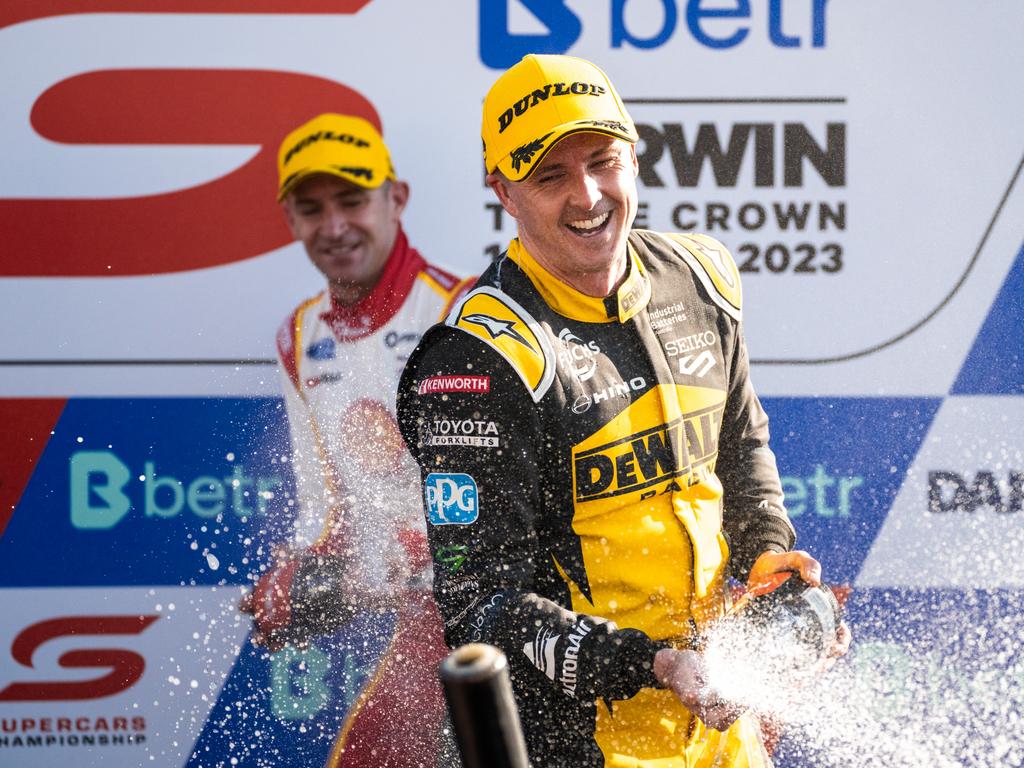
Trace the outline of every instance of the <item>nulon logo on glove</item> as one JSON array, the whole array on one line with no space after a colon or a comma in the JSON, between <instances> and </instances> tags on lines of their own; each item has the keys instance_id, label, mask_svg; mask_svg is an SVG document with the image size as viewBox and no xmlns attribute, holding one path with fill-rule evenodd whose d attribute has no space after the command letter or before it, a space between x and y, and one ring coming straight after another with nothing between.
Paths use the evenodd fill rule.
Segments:
<instances>
[{"instance_id":1,"label":"nulon logo on glove","mask_svg":"<svg viewBox=\"0 0 1024 768\"><path fill-rule=\"evenodd\" d=\"M477 520L479 511L478 504L479 495L476 483L472 476L462 473L431 473L427 477L424 487L425 501L429 522L434 525L456 524L461 525L471 524Z\"/></svg>"}]
</instances>

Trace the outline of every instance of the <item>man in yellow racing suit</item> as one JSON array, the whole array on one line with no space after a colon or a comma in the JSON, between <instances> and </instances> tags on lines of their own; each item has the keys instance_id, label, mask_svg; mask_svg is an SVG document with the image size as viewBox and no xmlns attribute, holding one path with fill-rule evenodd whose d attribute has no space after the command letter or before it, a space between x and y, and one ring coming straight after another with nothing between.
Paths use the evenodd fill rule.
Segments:
<instances>
[{"instance_id":1,"label":"man in yellow racing suit","mask_svg":"<svg viewBox=\"0 0 1024 768\"><path fill-rule=\"evenodd\" d=\"M724 610L726 578L793 568L814 580L818 564L807 554L789 552L796 538L785 512L775 459L768 447L768 422L749 380L738 271L724 246L708 236L629 231L636 208L635 129L607 77L591 63L565 56L527 56L495 83L484 104L485 159L489 183L519 226L519 235L442 324L428 331L407 365L399 385L398 415L403 436L421 467L434 581L449 646L485 641L506 652L530 759L534 766L756 766L770 764L753 720L706 696L695 639Z\"/></svg>"}]
</instances>

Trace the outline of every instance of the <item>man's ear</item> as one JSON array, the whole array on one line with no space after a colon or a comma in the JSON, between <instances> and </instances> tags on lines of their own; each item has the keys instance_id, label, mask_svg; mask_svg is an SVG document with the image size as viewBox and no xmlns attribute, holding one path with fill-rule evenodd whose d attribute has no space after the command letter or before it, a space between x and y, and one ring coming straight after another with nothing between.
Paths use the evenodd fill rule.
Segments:
<instances>
[{"instance_id":1,"label":"man's ear","mask_svg":"<svg viewBox=\"0 0 1024 768\"><path fill-rule=\"evenodd\" d=\"M511 183L504 175L497 171L488 174L485 178L485 182L493 190L499 201L507 213L513 218L517 218L517 208L509 192L509 186Z\"/></svg>"},{"instance_id":2,"label":"man's ear","mask_svg":"<svg viewBox=\"0 0 1024 768\"><path fill-rule=\"evenodd\" d=\"M290 194L278 203L284 215L289 229L293 237L297 240L298 236L296 229L293 211L290 200Z\"/></svg>"},{"instance_id":3,"label":"man's ear","mask_svg":"<svg viewBox=\"0 0 1024 768\"><path fill-rule=\"evenodd\" d=\"M410 194L410 188L407 182L400 180L391 181L388 191L389 200L394 209L396 214L395 219L399 219L405 208L408 202Z\"/></svg>"},{"instance_id":4,"label":"man's ear","mask_svg":"<svg viewBox=\"0 0 1024 768\"><path fill-rule=\"evenodd\" d=\"M637 178L639 173L638 161L636 153L636 145L630 142L630 151L634 173L634 177Z\"/></svg>"}]
</instances>

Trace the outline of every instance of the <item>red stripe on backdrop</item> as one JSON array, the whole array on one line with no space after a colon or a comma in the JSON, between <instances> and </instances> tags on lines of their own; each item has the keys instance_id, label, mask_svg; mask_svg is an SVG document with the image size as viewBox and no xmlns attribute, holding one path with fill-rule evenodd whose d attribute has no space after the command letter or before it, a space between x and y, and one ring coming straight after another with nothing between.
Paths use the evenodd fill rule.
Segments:
<instances>
[{"instance_id":1,"label":"red stripe on backdrop","mask_svg":"<svg viewBox=\"0 0 1024 768\"><path fill-rule=\"evenodd\" d=\"M89 13L239 13L352 14L357 12L373 0L4 0L0 10L0 28L33 19L72 14Z\"/></svg>"},{"instance_id":2,"label":"red stripe on backdrop","mask_svg":"<svg viewBox=\"0 0 1024 768\"><path fill-rule=\"evenodd\" d=\"M225 176L184 190L148 196L110 199L0 199L0 231L5 232L0 276L116 276L171 273L226 264L257 256L291 243L292 239L276 202L278 145L288 132L321 112L341 112L362 116L380 128L380 119L372 103L357 91L334 81L303 74L258 70L143 69L93 71L64 80L43 93L32 110L32 126L47 139L68 144L139 145L256 145L260 150L250 161Z\"/></svg>"},{"instance_id":3,"label":"red stripe on backdrop","mask_svg":"<svg viewBox=\"0 0 1024 768\"><path fill-rule=\"evenodd\" d=\"M3 438L0 442L0 538L4 533L5 529L62 412L66 403L65 399L2 399L0 403L0 422L3 426Z\"/></svg>"}]
</instances>

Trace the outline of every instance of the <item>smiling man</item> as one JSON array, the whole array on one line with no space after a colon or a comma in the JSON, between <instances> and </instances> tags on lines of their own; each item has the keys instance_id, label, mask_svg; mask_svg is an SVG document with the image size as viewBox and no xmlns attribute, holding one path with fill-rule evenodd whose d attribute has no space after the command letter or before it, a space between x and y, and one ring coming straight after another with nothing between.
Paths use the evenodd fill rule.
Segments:
<instances>
[{"instance_id":1,"label":"smiling man","mask_svg":"<svg viewBox=\"0 0 1024 768\"><path fill-rule=\"evenodd\" d=\"M409 184L396 178L389 151L377 129L364 118L325 113L293 130L280 146L278 198L290 229L326 282L325 290L300 304L281 325L277 340L299 502L294 532L242 605L255 619L254 641L275 650L289 643L304 645L314 641L342 657L365 687L352 704L330 756L331 766L412 766L445 764L440 754L443 702L434 668L446 654L437 612L430 598L430 572L416 464L406 450L394 421L396 386L404 363L425 329L444 315L467 282L429 263L409 244L400 224L409 196Z\"/></svg>"},{"instance_id":2,"label":"smiling man","mask_svg":"<svg viewBox=\"0 0 1024 768\"><path fill-rule=\"evenodd\" d=\"M699 651L700 635L724 613L729 576L759 587L778 572L794 571L811 584L820 580L820 566L809 554L792 550L795 534L786 514L765 415L749 381L738 271L724 245L705 235L630 231L637 208L636 129L608 77L590 62L567 56L529 55L499 78L484 99L482 132L487 182L518 226L518 236L445 320L427 333L410 359L400 385L398 414L403 436L420 465L435 572L434 588L451 646L482 640L506 653L533 766L759 766L769 764L755 721L715 695ZM434 385L463 379L476 381L475 387ZM833 652L845 652L846 633Z\"/></svg>"}]
</instances>

